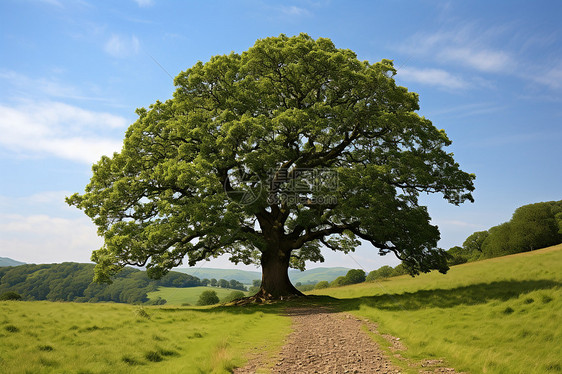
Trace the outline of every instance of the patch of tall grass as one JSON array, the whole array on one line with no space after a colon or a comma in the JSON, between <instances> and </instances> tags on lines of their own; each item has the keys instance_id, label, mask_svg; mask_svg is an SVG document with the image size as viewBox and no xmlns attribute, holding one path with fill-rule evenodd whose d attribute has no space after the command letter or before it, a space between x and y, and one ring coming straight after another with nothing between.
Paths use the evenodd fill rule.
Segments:
<instances>
[{"instance_id":1,"label":"patch of tall grass","mask_svg":"<svg viewBox=\"0 0 562 374\"><path fill-rule=\"evenodd\" d=\"M247 354L256 350L276 352L282 344L285 333L289 331L290 319L282 316L270 307L210 308L190 308L146 307L118 304L91 304L44 302L13 302L0 302L0 373L57 373L62 372L89 373L228 373L234 367L243 365Z\"/></svg>"}]
</instances>

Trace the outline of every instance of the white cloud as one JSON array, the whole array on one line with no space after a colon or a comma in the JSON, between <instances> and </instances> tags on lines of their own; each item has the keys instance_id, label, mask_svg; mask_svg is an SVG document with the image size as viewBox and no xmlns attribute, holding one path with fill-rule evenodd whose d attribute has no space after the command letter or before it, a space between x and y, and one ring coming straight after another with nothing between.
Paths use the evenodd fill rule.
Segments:
<instances>
[{"instance_id":1,"label":"white cloud","mask_svg":"<svg viewBox=\"0 0 562 374\"><path fill-rule=\"evenodd\" d=\"M311 13L309 11L303 8L295 6L283 6L280 8L283 13L290 16L303 16L308 15Z\"/></svg>"},{"instance_id":2,"label":"white cloud","mask_svg":"<svg viewBox=\"0 0 562 374\"><path fill-rule=\"evenodd\" d=\"M31 263L46 263L70 261L83 262L88 262L92 251L101 247L103 241L97 235L95 226L85 218L73 219L60 218L47 215L10 215L0 214L0 248L3 257L9 257L16 260Z\"/></svg>"},{"instance_id":3,"label":"white cloud","mask_svg":"<svg viewBox=\"0 0 562 374\"><path fill-rule=\"evenodd\" d=\"M11 70L0 70L0 80L2 84L8 91L21 97L34 98L40 98L49 97L93 101L110 102L111 100L105 97L97 97L86 94L83 87L79 88L75 86L60 82L58 79L50 77L34 78L28 76Z\"/></svg>"},{"instance_id":4,"label":"white cloud","mask_svg":"<svg viewBox=\"0 0 562 374\"><path fill-rule=\"evenodd\" d=\"M512 69L514 63L508 53L504 51L481 48L473 46L469 46L467 47L457 47L445 48L437 55L446 60L456 62L475 69L486 72L500 72Z\"/></svg>"},{"instance_id":5,"label":"white cloud","mask_svg":"<svg viewBox=\"0 0 562 374\"><path fill-rule=\"evenodd\" d=\"M509 73L513 71L516 63L511 53L493 45L494 41L507 32L505 29L499 27L486 30L478 29L476 25L465 24L443 31L432 33L419 33L413 36L401 49L405 53L431 58L440 62L453 63L484 72L500 72Z\"/></svg>"},{"instance_id":6,"label":"white cloud","mask_svg":"<svg viewBox=\"0 0 562 374\"><path fill-rule=\"evenodd\" d=\"M97 161L103 154L110 155L121 148L121 141L104 135L115 129L123 128L128 124L125 118L107 113L90 111L59 102L46 101L42 102L27 101L15 106L0 105L0 145L20 155L31 156L49 155L80 162L91 163Z\"/></svg>"},{"instance_id":7,"label":"white cloud","mask_svg":"<svg viewBox=\"0 0 562 374\"><path fill-rule=\"evenodd\" d=\"M129 57L138 53L140 49L140 43L137 37L133 35L129 38L129 37L113 34L105 44L104 49L108 54L114 57L121 58Z\"/></svg>"},{"instance_id":8,"label":"white cloud","mask_svg":"<svg viewBox=\"0 0 562 374\"><path fill-rule=\"evenodd\" d=\"M463 89L468 87L469 83L462 79L444 70L439 69L427 68L423 69L411 67L404 67L398 70L397 78L409 81L450 89Z\"/></svg>"},{"instance_id":9,"label":"white cloud","mask_svg":"<svg viewBox=\"0 0 562 374\"><path fill-rule=\"evenodd\" d=\"M134 0L136 4L140 7L149 7L155 4L153 0Z\"/></svg>"},{"instance_id":10,"label":"white cloud","mask_svg":"<svg viewBox=\"0 0 562 374\"><path fill-rule=\"evenodd\" d=\"M45 191L30 196L16 197L0 195L0 212L18 212L16 213L0 213L0 256L11 258L29 263L47 263L69 261L88 262L92 251L101 247L103 240L97 236L95 225L80 211L73 207L69 207L64 201L64 197L72 194L67 191Z\"/></svg>"}]
</instances>

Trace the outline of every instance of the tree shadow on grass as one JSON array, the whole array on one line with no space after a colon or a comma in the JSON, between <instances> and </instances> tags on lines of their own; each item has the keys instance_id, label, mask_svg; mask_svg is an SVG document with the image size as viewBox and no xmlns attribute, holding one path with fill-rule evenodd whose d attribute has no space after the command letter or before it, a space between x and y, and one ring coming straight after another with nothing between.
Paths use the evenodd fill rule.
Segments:
<instances>
[{"instance_id":1,"label":"tree shadow on grass","mask_svg":"<svg viewBox=\"0 0 562 374\"><path fill-rule=\"evenodd\" d=\"M562 283L550 280L511 280L486 283L481 283L449 289L441 289L421 290L414 292L407 292L399 294L387 294L350 299L346 301L342 300L343 309L355 309L363 305L383 310L417 310L427 308L450 308L462 305L475 305L487 303L493 301L505 301L517 298L521 295L538 290L543 290L561 287Z\"/></svg>"},{"instance_id":2,"label":"tree shadow on grass","mask_svg":"<svg viewBox=\"0 0 562 374\"><path fill-rule=\"evenodd\" d=\"M487 303L493 301L506 301L537 290L545 290L562 287L562 283L550 280L510 280L487 283L481 283L448 289L440 289L422 290L397 294L386 294L346 299L338 299L328 296L311 295L307 297L288 301L282 301L269 304L263 304L239 306L217 306L209 308L161 308L161 310L170 312L187 310L204 313L213 313L226 312L234 314L270 313L288 315L287 309L300 308L314 310L320 313L355 310L363 305L378 309L391 311L410 310L417 310L427 308L450 308L462 305L475 305Z\"/></svg>"}]
</instances>

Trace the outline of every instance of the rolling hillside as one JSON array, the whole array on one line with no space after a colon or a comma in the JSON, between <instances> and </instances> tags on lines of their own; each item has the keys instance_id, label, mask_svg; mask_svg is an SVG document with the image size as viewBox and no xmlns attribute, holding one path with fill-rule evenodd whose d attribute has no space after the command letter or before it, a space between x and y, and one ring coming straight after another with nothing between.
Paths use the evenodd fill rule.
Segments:
<instances>
[{"instance_id":1,"label":"rolling hillside","mask_svg":"<svg viewBox=\"0 0 562 374\"><path fill-rule=\"evenodd\" d=\"M200 279L224 279L229 281L233 279L243 283L244 284L252 284L252 281L256 279L261 279L261 272L255 271L249 271L234 269L224 269L199 267L193 267L191 268L175 268L174 271L182 272L196 277Z\"/></svg>"},{"instance_id":2,"label":"rolling hillside","mask_svg":"<svg viewBox=\"0 0 562 374\"><path fill-rule=\"evenodd\" d=\"M403 276L376 282L315 291L311 293L341 298L340 307L377 323L381 332L400 337L407 350L400 353L404 357L416 360L445 358L449 365L464 372L477 373L560 373L562 369L562 267L562 244L548 248L455 266L445 275L435 272L415 277Z\"/></svg>"},{"instance_id":3,"label":"rolling hillside","mask_svg":"<svg viewBox=\"0 0 562 374\"><path fill-rule=\"evenodd\" d=\"M234 279L245 284L252 284L252 280L261 279L261 272L257 271L247 271L235 269L199 268L177 268L173 270L184 273L203 279L222 279L229 280ZM319 267L303 271L295 270L289 270L289 277L293 283L300 282L304 284L309 283L316 283L325 280L330 282L338 277L346 274L350 269L342 267L326 268Z\"/></svg>"}]
</instances>

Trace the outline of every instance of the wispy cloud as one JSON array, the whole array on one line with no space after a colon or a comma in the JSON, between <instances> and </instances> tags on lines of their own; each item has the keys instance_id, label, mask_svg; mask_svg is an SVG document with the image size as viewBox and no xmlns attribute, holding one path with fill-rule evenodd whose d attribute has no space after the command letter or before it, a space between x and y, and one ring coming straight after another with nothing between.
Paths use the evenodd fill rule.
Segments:
<instances>
[{"instance_id":1,"label":"wispy cloud","mask_svg":"<svg viewBox=\"0 0 562 374\"><path fill-rule=\"evenodd\" d=\"M104 46L105 52L114 57L118 58L122 58L129 57L135 55L139 52L140 48L140 44L139 40L136 36L132 35L131 37L122 36L122 35L113 34L107 41Z\"/></svg>"},{"instance_id":2,"label":"wispy cloud","mask_svg":"<svg viewBox=\"0 0 562 374\"><path fill-rule=\"evenodd\" d=\"M397 78L405 81L414 82L435 86L447 89L463 89L469 87L469 83L461 78L441 69L406 67L402 67L398 72Z\"/></svg>"},{"instance_id":3,"label":"wispy cloud","mask_svg":"<svg viewBox=\"0 0 562 374\"><path fill-rule=\"evenodd\" d=\"M135 3L140 7L149 7L153 5L154 5L154 0L134 0Z\"/></svg>"},{"instance_id":4,"label":"wispy cloud","mask_svg":"<svg viewBox=\"0 0 562 374\"><path fill-rule=\"evenodd\" d=\"M558 65L546 70L541 70L538 74L534 75L535 82L542 84L554 89L558 89L562 88L562 62L558 64Z\"/></svg>"},{"instance_id":5,"label":"wispy cloud","mask_svg":"<svg viewBox=\"0 0 562 374\"><path fill-rule=\"evenodd\" d=\"M20 156L36 157L48 155L79 162L90 163L97 161L103 155L110 155L121 148L121 142L107 135L113 130L123 128L128 124L125 118L107 113L90 111L59 102L47 101L40 102L26 101L14 106L0 105L0 146Z\"/></svg>"},{"instance_id":6,"label":"wispy cloud","mask_svg":"<svg viewBox=\"0 0 562 374\"><path fill-rule=\"evenodd\" d=\"M53 6L60 8L64 8L63 4L60 1L56 0L39 0L39 2Z\"/></svg>"},{"instance_id":7,"label":"wispy cloud","mask_svg":"<svg viewBox=\"0 0 562 374\"><path fill-rule=\"evenodd\" d=\"M459 63L483 72L499 72L513 69L514 62L508 53L504 51L488 49L475 46L469 46L467 47L453 47L445 48L438 53L438 56L445 60Z\"/></svg>"},{"instance_id":8,"label":"wispy cloud","mask_svg":"<svg viewBox=\"0 0 562 374\"><path fill-rule=\"evenodd\" d=\"M486 30L478 29L475 25L465 24L432 33L419 33L412 36L400 49L406 53L417 56L429 57L440 62L453 63L482 72L512 72L516 63L512 53L500 47L494 46L494 41L507 31L499 27Z\"/></svg>"},{"instance_id":9,"label":"wispy cloud","mask_svg":"<svg viewBox=\"0 0 562 374\"><path fill-rule=\"evenodd\" d=\"M506 109L506 106L499 106L492 103L472 103L468 104L465 104L433 111L428 115L432 118L461 118L485 114L495 113Z\"/></svg>"},{"instance_id":10,"label":"wispy cloud","mask_svg":"<svg viewBox=\"0 0 562 374\"><path fill-rule=\"evenodd\" d=\"M310 14L310 12L306 9L301 7L293 6L281 6L280 8L281 12L285 14L285 15L294 16L305 16Z\"/></svg>"},{"instance_id":11,"label":"wispy cloud","mask_svg":"<svg viewBox=\"0 0 562 374\"><path fill-rule=\"evenodd\" d=\"M14 97L25 98L43 98L47 97L60 99L60 98L77 100L96 101L103 101L107 102L112 101L106 97L91 95L91 92L85 92L84 87L79 87L62 82L56 78L48 77L35 78L10 70L0 70L0 82L2 82L2 86L12 94L12 100Z\"/></svg>"}]
</instances>

